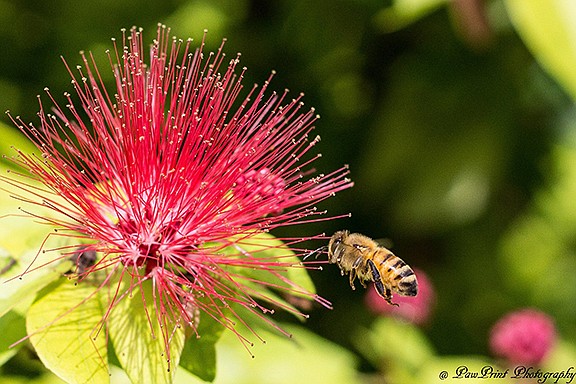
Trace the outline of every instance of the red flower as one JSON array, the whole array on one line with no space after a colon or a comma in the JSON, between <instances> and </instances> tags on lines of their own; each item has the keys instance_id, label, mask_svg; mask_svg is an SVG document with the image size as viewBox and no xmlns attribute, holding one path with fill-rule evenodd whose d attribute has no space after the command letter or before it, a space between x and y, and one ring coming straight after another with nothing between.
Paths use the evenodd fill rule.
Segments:
<instances>
[{"instance_id":1,"label":"red flower","mask_svg":"<svg viewBox=\"0 0 576 384\"><path fill-rule=\"evenodd\" d=\"M370 310L376 314L387 315L393 315L401 318L418 325L423 325L428 321L431 315L435 300L435 291L431 282L425 273L419 269L414 269L418 283L418 295L412 297L397 295L394 296L394 301L399 306L391 306L380 296L375 289L368 289L366 296L366 304Z\"/></svg>"},{"instance_id":2,"label":"red flower","mask_svg":"<svg viewBox=\"0 0 576 384\"><path fill-rule=\"evenodd\" d=\"M228 328L235 331L233 303L261 316L270 310L261 301L288 308L272 296L266 297L259 288L269 288L310 297L325 305L330 304L286 278L286 270L299 266L287 257L259 257L253 254L262 234L281 226L327 219L318 217L317 203L352 185L346 177L348 170L344 167L330 174L311 177L310 163L319 156L307 155L319 138L309 139L316 117L313 109L303 110L302 94L289 101L287 92L266 94L272 75L259 90L255 85L243 100L239 99L245 69L238 70L239 56L228 60L220 47L216 53L203 53L204 42L195 50L189 41L171 40L168 29L161 26L150 50L150 63L145 65L145 51L140 31L134 28L123 35L122 48L115 47L110 56L117 89L108 94L91 54L82 54L83 67L78 67L79 75L74 75L68 66L80 104L67 94L66 108L61 108L47 90L54 107L50 114L40 104L40 127L26 126L18 116L12 120L37 144L42 156L19 152L14 162L28 169L34 180L42 184L40 188L16 175L1 178L21 191L17 197L28 203L50 208L55 215L40 219L59 228L57 235L78 240L56 259L69 258L80 246L83 252L97 252L101 255L95 264L79 270L84 277L102 269L109 273L103 284L114 281L112 275L129 274L132 288L152 279L157 320L161 324L183 321L193 327L197 322L197 308L201 309ZM124 297L115 286L109 286L114 298ZM118 301L109 302L108 315ZM165 329L165 341L170 339L170 329Z\"/></svg>"},{"instance_id":3,"label":"red flower","mask_svg":"<svg viewBox=\"0 0 576 384\"><path fill-rule=\"evenodd\" d=\"M534 309L523 309L508 314L499 320L492 329L490 335L490 348L495 355L502 357L512 364L539 364L546 356L551 349L556 339L556 335L554 323L550 317L544 313Z\"/></svg>"}]
</instances>

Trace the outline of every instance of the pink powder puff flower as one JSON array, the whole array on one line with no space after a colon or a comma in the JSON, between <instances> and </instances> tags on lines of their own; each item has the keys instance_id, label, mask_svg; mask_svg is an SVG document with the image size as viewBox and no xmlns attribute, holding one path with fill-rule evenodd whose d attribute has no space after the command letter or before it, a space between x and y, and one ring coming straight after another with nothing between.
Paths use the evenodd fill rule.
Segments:
<instances>
[{"instance_id":1,"label":"pink powder puff flower","mask_svg":"<svg viewBox=\"0 0 576 384\"><path fill-rule=\"evenodd\" d=\"M527 365L538 364L547 356L554 344L556 339L556 333L554 323L551 317L544 313L537 310L528 308L512 312L501 318L493 327L490 333L490 348L495 355L503 358L511 364L525 364Z\"/></svg>"},{"instance_id":2,"label":"pink powder puff flower","mask_svg":"<svg viewBox=\"0 0 576 384\"><path fill-rule=\"evenodd\" d=\"M272 323L264 314L273 311L267 306L285 308L305 316L270 293L274 291L307 297L329 307L328 302L288 278L288 270L305 268L294 261L293 253L304 253L296 244L319 236L284 239L285 245L262 245L262 235L278 227L335 218L319 217L325 213L315 208L319 202L350 186L347 167L313 177L310 163L320 156L308 154L320 138L309 138L317 116L313 109L304 110L301 94L290 100L286 92L267 94L270 78L259 88L255 85L240 99L245 68L239 69L239 54L228 61L222 49L224 42L216 52L204 53L204 40L196 50L189 41L171 39L169 29L159 25L157 38L150 47L148 64L140 30L135 28L123 33L121 48L114 39L114 50L107 54L112 65L116 88L109 94L91 53L81 55L83 63L76 76L66 63L77 96L66 95L66 107L62 108L46 89L53 106L50 114L40 102L40 126L27 125L18 117L9 117L37 145L40 155L19 152L12 161L28 170L30 175L9 174L1 177L19 200L32 206L22 211L59 229L49 235L66 237L72 244L54 255L54 261L70 259L78 249L101 255L94 263L79 270L81 279L105 271L106 278L100 280L101 289L108 289L110 299L103 324L120 300L145 281L152 280L155 313L149 315L162 326L167 354L172 331L167 325L184 323L196 328L199 309L246 341L236 330L237 321L251 328L234 309L236 305ZM271 249L286 256L263 257L253 254L258 246ZM112 276L129 276L129 289L119 292L120 284ZM33 206L52 209L54 216L37 216Z\"/></svg>"},{"instance_id":3,"label":"pink powder puff flower","mask_svg":"<svg viewBox=\"0 0 576 384\"><path fill-rule=\"evenodd\" d=\"M406 320L414 324L425 325L430 318L435 300L435 291L431 282L425 273L419 269L414 269L415 274L418 282L418 295L411 297L396 295L394 297L394 301L399 306L391 306L379 296L375 289L368 289L365 297L365 301L368 308L376 314L383 315L392 315Z\"/></svg>"}]
</instances>

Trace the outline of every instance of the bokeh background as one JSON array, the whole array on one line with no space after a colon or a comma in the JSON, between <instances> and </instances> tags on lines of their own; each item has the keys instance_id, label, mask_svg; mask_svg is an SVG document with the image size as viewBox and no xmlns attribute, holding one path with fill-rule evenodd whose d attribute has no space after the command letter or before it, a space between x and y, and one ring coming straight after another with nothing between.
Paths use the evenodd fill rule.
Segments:
<instances>
[{"instance_id":1,"label":"bokeh background","mask_svg":"<svg viewBox=\"0 0 576 384\"><path fill-rule=\"evenodd\" d=\"M208 29L207 46L215 50L226 36L226 51L230 56L242 51L241 63L248 68L245 84L262 83L273 69L277 71L271 88L306 94L304 101L321 115L316 131L323 139L317 147L323 156L316 164L319 171L329 171L348 163L355 186L320 205L334 216L350 212L351 218L283 229L275 235L286 236L332 232L345 228L388 241L395 253L427 276L434 290L428 304L432 310L417 324L373 313L361 287L353 291L334 265L310 273L320 294L332 301L335 309L310 308L311 319L301 325L288 316L275 315L279 321L293 323L295 341L276 339L258 347L254 361L225 338L220 344L217 382L294 382L313 379L318 383L358 382L373 383L438 382L441 369L453 374L459 365L507 367L489 348L490 328L508 312L523 308L535 308L553 318L558 337L542 366L557 371L576 364L576 115L573 101L576 96L576 6L570 0L395 0L273 0L64 1L0 0L0 108L33 121L38 108L36 97L47 85L55 96L72 89L61 55L72 65L79 63L81 50L94 52L103 75L111 79L104 52L111 47L110 37L121 37L120 29L141 26L149 42L155 35L158 21L169 26L177 37L201 39L204 29ZM20 352L0 370L7 381L49 380L30 353ZM232 365L244 365L243 374ZM310 250L324 245L311 242Z\"/></svg>"}]
</instances>

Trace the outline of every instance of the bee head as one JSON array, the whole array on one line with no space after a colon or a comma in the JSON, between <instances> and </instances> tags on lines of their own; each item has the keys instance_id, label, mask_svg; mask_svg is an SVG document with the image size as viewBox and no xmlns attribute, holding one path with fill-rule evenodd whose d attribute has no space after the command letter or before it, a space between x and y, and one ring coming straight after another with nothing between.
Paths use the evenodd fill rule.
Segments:
<instances>
[{"instance_id":1,"label":"bee head","mask_svg":"<svg viewBox=\"0 0 576 384\"><path fill-rule=\"evenodd\" d=\"M336 263L341 255L342 251L341 249L342 245L346 240L350 232L346 230L336 231L329 241L328 249L329 261L331 263Z\"/></svg>"}]
</instances>

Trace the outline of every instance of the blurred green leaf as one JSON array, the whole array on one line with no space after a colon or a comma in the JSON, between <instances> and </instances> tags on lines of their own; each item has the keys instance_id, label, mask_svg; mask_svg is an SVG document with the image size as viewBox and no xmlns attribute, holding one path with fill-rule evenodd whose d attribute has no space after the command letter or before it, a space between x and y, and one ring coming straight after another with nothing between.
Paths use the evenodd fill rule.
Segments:
<instances>
[{"instance_id":1,"label":"blurred green leaf","mask_svg":"<svg viewBox=\"0 0 576 384\"><path fill-rule=\"evenodd\" d=\"M508 11L516 29L528 47L546 70L576 99L576 47L576 29L573 24L576 17L576 2L564 0L505 0Z\"/></svg>"},{"instance_id":2,"label":"blurred green leaf","mask_svg":"<svg viewBox=\"0 0 576 384\"><path fill-rule=\"evenodd\" d=\"M576 345L573 344L561 339L559 339L544 360L542 364L542 368L552 371L561 372L569 367L574 366L574 361L576 361Z\"/></svg>"},{"instance_id":3,"label":"blurred green leaf","mask_svg":"<svg viewBox=\"0 0 576 384\"><path fill-rule=\"evenodd\" d=\"M171 15L167 19L166 24L179 34L183 38L192 37L197 41L202 41L202 34L205 29L209 31L208 48L213 49L221 44L220 38L225 36L230 27L241 20L246 17L247 9L249 4L244 0L197 0L190 2L182 3L180 7Z\"/></svg>"},{"instance_id":4,"label":"blurred green leaf","mask_svg":"<svg viewBox=\"0 0 576 384\"><path fill-rule=\"evenodd\" d=\"M375 24L382 30L386 32L392 32L401 29L418 20L447 2L447 0L393 0L393 5L382 10L375 16Z\"/></svg>"},{"instance_id":5,"label":"blurred green leaf","mask_svg":"<svg viewBox=\"0 0 576 384\"><path fill-rule=\"evenodd\" d=\"M407 374L414 376L425 363L434 358L434 352L429 342L421 330L414 325L394 318L380 317L369 329L363 328L358 330L354 338L357 349L362 352L365 358L370 361L376 366L384 369L394 371L390 375L403 376Z\"/></svg>"},{"instance_id":6,"label":"blurred green leaf","mask_svg":"<svg viewBox=\"0 0 576 384\"><path fill-rule=\"evenodd\" d=\"M564 145L554 147L550 177L550 185L538 191L533 203L522 216L518 217L502 239L502 259L507 278L506 282L511 290L522 293L534 304L547 309L555 308L556 315L566 319L573 319L576 314L576 309L572 304L576 296L576 277L572 272L576 267L574 256L574 238L576 234L576 211L574 207L574 198L576 194L576 148ZM552 275L541 271L556 271ZM562 289L558 289L558 282L562 282Z\"/></svg>"},{"instance_id":7,"label":"blurred green leaf","mask_svg":"<svg viewBox=\"0 0 576 384\"><path fill-rule=\"evenodd\" d=\"M574 365L575 360L576 362L576 346L573 344L559 338L554 346L550 352L546 357L542 364L542 368L554 372L560 372Z\"/></svg>"},{"instance_id":8,"label":"blurred green leaf","mask_svg":"<svg viewBox=\"0 0 576 384\"><path fill-rule=\"evenodd\" d=\"M161 300L153 294L152 281L146 280L137 287L129 287L129 293L115 304L108 319L109 334L119 361L133 383L143 384L150 383L170 383L177 369L184 344L185 333L182 327L175 324L159 324L159 312L161 305L155 300ZM165 347L169 343L169 357Z\"/></svg>"},{"instance_id":9,"label":"blurred green leaf","mask_svg":"<svg viewBox=\"0 0 576 384\"><path fill-rule=\"evenodd\" d=\"M63 379L70 383L93 383L97 384L109 382L109 375L107 363L107 339L104 330L99 328L104 313L101 307L97 287L84 283L77 284L72 281L65 280L46 293L31 306L26 317L27 332L38 355L46 367Z\"/></svg>"},{"instance_id":10,"label":"blurred green leaf","mask_svg":"<svg viewBox=\"0 0 576 384\"><path fill-rule=\"evenodd\" d=\"M3 335L0 339L0 366L2 365L15 354L22 345L22 342L12 347L11 346L12 344L24 338L26 334L25 317L15 311L11 311L0 318L0 327Z\"/></svg>"}]
</instances>

